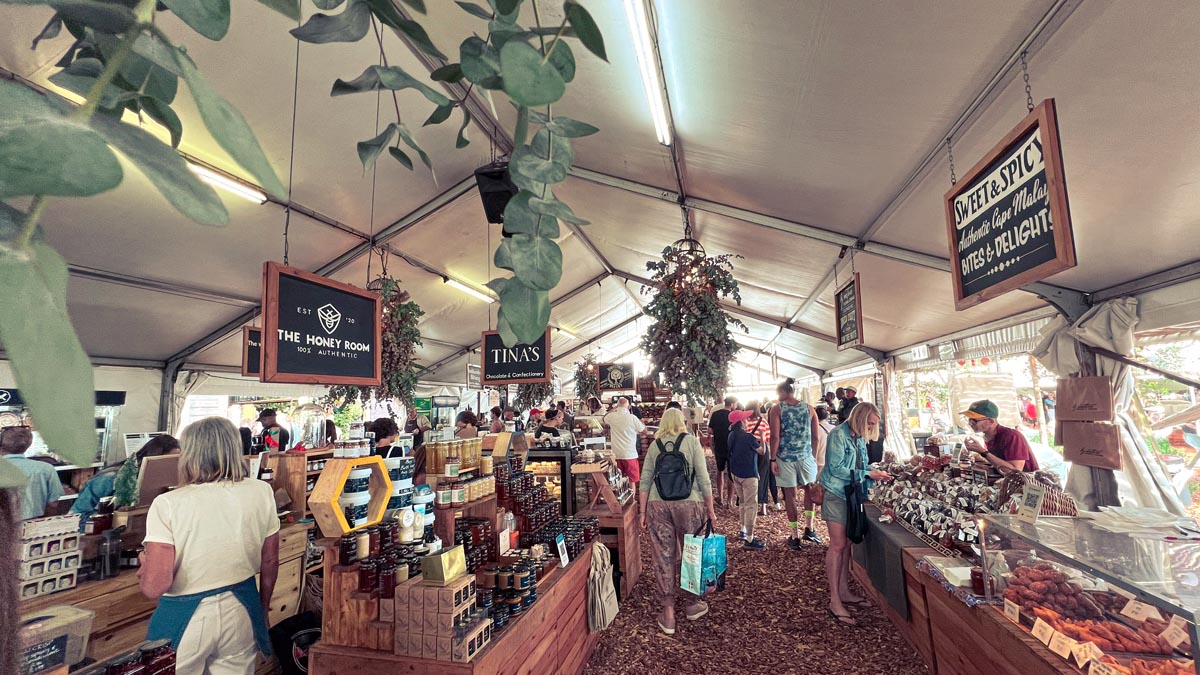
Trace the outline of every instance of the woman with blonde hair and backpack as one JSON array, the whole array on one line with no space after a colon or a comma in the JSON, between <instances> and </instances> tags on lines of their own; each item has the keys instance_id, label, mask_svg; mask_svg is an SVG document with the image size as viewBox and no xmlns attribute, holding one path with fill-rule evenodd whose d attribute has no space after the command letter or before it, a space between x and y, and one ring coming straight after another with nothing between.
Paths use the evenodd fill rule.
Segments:
<instances>
[{"instance_id":1,"label":"woman with blonde hair and backpack","mask_svg":"<svg viewBox=\"0 0 1200 675\"><path fill-rule=\"evenodd\" d=\"M639 497L642 528L649 531L651 542L651 557L662 609L657 619L658 626L665 635L675 634L675 596L679 586L680 552L685 535L694 533L703 525L705 516L714 523L716 519L711 483L702 448L697 437L688 433L685 419L680 409L668 408L663 413L654 442L650 444L641 472ZM708 613L708 605L698 599L684 609L688 620L696 620Z\"/></svg>"}]
</instances>

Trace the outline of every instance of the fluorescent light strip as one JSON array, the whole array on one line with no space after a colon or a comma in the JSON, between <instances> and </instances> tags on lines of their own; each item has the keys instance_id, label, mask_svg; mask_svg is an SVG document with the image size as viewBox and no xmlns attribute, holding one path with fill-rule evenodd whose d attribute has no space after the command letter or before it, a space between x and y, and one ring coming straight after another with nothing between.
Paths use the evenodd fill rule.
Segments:
<instances>
[{"instance_id":1,"label":"fluorescent light strip","mask_svg":"<svg viewBox=\"0 0 1200 675\"><path fill-rule=\"evenodd\" d=\"M657 64L652 42L645 0L624 0L625 8L630 27L633 32L634 47L645 91L659 144L670 145L672 141L671 132L666 113L665 94L659 80Z\"/></svg>"},{"instance_id":2,"label":"fluorescent light strip","mask_svg":"<svg viewBox=\"0 0 1200 675\"><path fill-rule=\"evenodd\" d=\"M188 168L203 181L215 187L220 188L238 196L261 205L267 201L267 197L265 193L205 167L188 161Z\"/></svg>"},{"instance_id":3,"label":"fluorescent light strip","mask_svg":"<svg viewBox=\"0 0 1200 675\"><path fill-rule=\"evenodd\" d=\"M560 327L554 327L558 332L571 339L580 340L581 338L575 334L567 330Z\"/></svg>"},{"instance_id":4,"label":"fluorescent light strip","mask_svg":"<svg viewBox=\"0 0 1200 675\"><path fill-rule=\"evenodd\" d=\"M485 302L490 304L496 302L495 298L455 279L447 277L443 280L445 284Z\"/></svg>"}]
</instances>

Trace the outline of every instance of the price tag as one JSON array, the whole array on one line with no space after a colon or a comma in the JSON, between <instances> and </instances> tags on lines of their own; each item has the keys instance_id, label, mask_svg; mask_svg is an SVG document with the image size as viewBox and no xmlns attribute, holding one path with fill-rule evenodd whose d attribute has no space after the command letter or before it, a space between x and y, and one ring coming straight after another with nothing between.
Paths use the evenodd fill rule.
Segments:
<instances>
[{"instance_id":1,"label":"price tag","mask_svg":"<svg viewBox=\"0 0 1200 675\"><path fill-rule=\"evenodd\" d=\"M1004 612L1005 616L1015 623L1020 624L1020 606L1007 598L1004 601Z\"/></svg>"},{"instance_id":2,"label":"price tag","mask_svg":"<svg viewBox=\"0 0 1200 675\"><path fill-rule=\"evenodd\" d=\"M1033 627L1032 634L1041 642L1045 645L1048 645L1056 632L1051 626L1040 618L1037 618Z\"/></svg>"},{"instance_id":3,"label":"price tag","mask_svg":"<svg viewBox=\"0 0 1200 675\"><path fill-rule=\"evenodd\" d=\"M1069 657L1077 643L1076 641L1063 634L1055 631L1049 645L1051 651L1065 659Z\"/></svg>"},{"instance_id":4,"label":"price tag","mask_svg":"<svg viewBox=\"0 0 1200 675\"><path fill-rule=\"evenodd\" d=\"M511 529L505 529L500 532L498 539L499 547L499 553L502 555L506 555L511 549Z\"/></svg>"},{"instance_id":5,"label":"price tag","mask_svg":"<svg viewBox=\"0 0 1200 675\"><path fill-rule=\"evenodd\" d=\"M982 486L986 487L988 484L988 471L983 469L976 469L971 471L973 483L978 486Z\"/></svg>"},{"instance_id":6,"label":"price tag","mask_svg":"<svg viewBox=\"0 0 1200 675\"><path fill-rule=\"evenodd\" d=\"M1185 622L1181 617L1173 616L1171 621L1167 628L1161 633L1161 637L1167 641L1173 647L1179 647L1180 644L1189 641L1188 631L1184 628Z\"/></svg>"},{"instance_id":7,"label":"price tag","mask_svg":"<svg viewBox=\"0 0 1200 675\"><path fill-rule=\"evenodd\" d=\"M1120 612L1123 615L1140 622L1150 618L1160 619L1161 618L1158 612L1154 607L1136 600L1130 600Z\"/></svg>"},{"instance_id":8,"label":"price tag","mask_svg":"<svg viewBox=\"0 0 1200 675\"><path fill-rule=\"evenodd\" d=\"M1122 671L1116 669L1105 663L1096 660L1091 662L1091 666L1088 672L1089 675L1123 675Z\"/></svg>"},{"instance_id":9,"label":"price tag","mask_svg":"<svg viewBox=\"0 0 1200 675\"><path fill-rule=\"evenodd\" d=\"M1079 667L1082 668L1086 666L1089 661L1098 661L1103 657L1103 653L1094 643L1088 642L1076 642L1072 650L1072 653Z\"/></svg>"},{"instance_id":10,"label":"price tag","mask_svg":"<svg viewBox=\"0 0 1200 675\"><path fill-rule=\"evenodd\" d=\"M560 567L566 567L569 563L569 558L566 544L565 543L565 535L559 534L556 538L557 549L560 559Z\"/></svg>"},{"instance_id":11,"label":"price tag","mask_svg":"<svg viewBox=\"0 0 1200 675\"><path fill-rule=\"evenodd\" d=\"M1045 495L1045 486L1038 483L1029 483L1024 487L1023 498L1017 514L1017 520L1031 524L1035 523L1039 517L1042 505Z\"/></svg>"}]
</instances>

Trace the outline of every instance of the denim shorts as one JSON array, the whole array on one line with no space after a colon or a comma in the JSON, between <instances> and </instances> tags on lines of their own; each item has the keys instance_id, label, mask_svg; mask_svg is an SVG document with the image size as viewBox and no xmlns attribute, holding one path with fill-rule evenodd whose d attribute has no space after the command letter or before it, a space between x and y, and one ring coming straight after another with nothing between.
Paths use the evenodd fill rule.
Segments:
<instances>
[{"instance_id":1,"label":"denim shorts","mask_svg":"<svg viewBox=\"0 0 1200 675\"><path fill-rule=\"evenodd\" d=\"M812 455L806 455L797 460L791 461L778 459L779 472L777 479L777 486L787 488L796 488L816 482L818 477L816 461Z\"/></svg>"}]
</instances>

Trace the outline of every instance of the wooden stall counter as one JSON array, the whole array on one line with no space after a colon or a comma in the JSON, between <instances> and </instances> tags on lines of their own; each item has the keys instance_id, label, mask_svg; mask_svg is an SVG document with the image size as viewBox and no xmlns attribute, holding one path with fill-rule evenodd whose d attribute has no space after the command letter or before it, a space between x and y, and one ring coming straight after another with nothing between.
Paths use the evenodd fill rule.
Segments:
<instances>
[{"instance_id":1,"label":"wooden stall counter","mask_svg":"<svg viewBox=\"0 0 1200 675\"><path fill-rule=\"evenodd\" d=\"M314 675L364 675L370 673L419 673L430 675L528 675L548 673L567 675L580 673L598 642L599 634L589 632L586 599L592 548L588 546L583 554L565 568L557 568L539 582L539 600L520 617L514 619L470 662L454 662L398 655L389 650L332 645L324 641L313 646L309 653L309 668Z\"/></svg>"}]
</instances>

